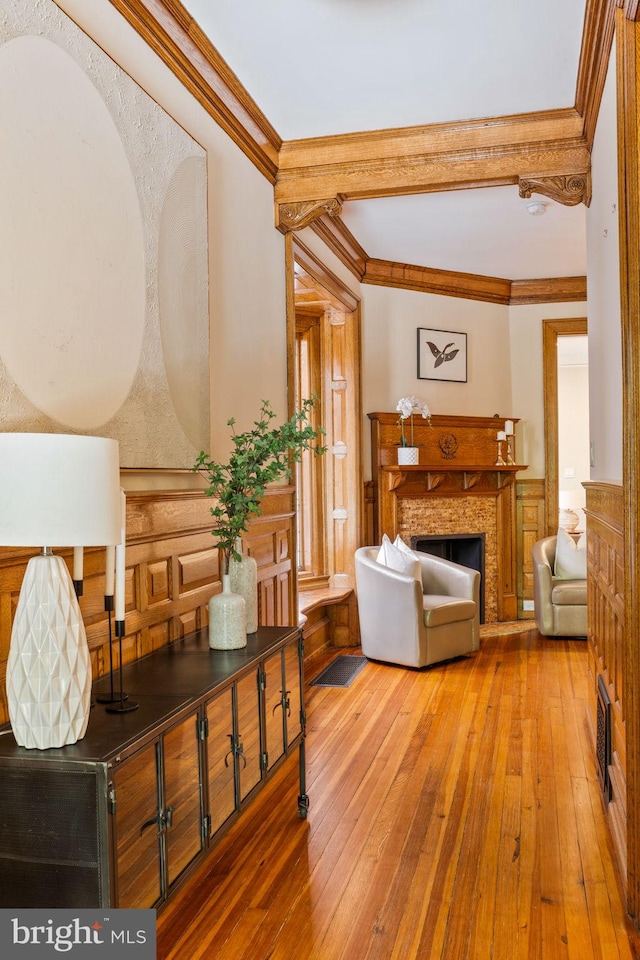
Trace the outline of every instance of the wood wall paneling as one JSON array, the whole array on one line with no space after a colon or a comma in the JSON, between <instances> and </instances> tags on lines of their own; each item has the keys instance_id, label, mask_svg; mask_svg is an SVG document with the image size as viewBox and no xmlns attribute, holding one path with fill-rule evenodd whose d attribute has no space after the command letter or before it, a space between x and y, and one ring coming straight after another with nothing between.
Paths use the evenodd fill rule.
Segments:
<instances>
[{"instance_id":1,"label":"wood wall paneling","mask_svg":"<svg viewBox=\"0 0 640 960\"><path fill-rule=\"evenodd\" d=\"M516 482L517 510L517 581L518 619L534 619L536 612L523 610L523 602L527 600L534 602L532 549L535 542L545 536L544 495L544 479L524 479Z\"/></svg>"},{"instance_id":2,"label":"wood wall paneling","mask_svg":"<svg viewBox=\"0 0 640 960\"><path fill-rule=\"evenodd\" d=\"M208 599L220 589L220 555L211 532L210 502L202 492L131 493L127 497L127 534L125 596L126 635L123 639L123 662L133 661L208 623ZM297 611L293 602L294 572L292 545L293 519L293 487L273 487L264 495L261 516L252 521L244 542L246 551L257 559L259 586L259 621L261 625L285 625L297 623ZM109 671L108 619L104 609L104 549L91 548L84 552L84 593L80 601L91 657L94 680ZM0 723L8 722L5 682L11 627L24 572L32 551L0 549ZM60 551L70 567L72 563L72 551ZM113 642L114 667L118 667L118 644Z\"/></svg>"},{"instance_id":3,"label":"wood wall paneling","mask_svg":"<svg viewBox=\"0 0 640 960\"><path fill-rule=\"evenodd\" d=\"M612 799L606 808L623 881L626 877L628 865L627 830L627 754L625 672L625 601L624 498L622 485L589 482L585 484L586 500L588 568L588 662L590 677L589 717L594 743L596 736L596 700L598 677L602 675L612 706L611 744L612 758L609 772L612 788Z\"/></svg>"}]
</instances>

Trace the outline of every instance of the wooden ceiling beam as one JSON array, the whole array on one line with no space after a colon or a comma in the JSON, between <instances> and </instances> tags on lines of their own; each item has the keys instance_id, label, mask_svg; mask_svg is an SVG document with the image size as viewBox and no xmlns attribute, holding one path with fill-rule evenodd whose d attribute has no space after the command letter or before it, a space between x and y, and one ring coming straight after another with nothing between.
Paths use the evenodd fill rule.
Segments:
<instances>
[{"instance_id":1,"label":"wooden ceiling beam","mask_svg":"<svg viewBox=\"0 0 640 960\"><path fill-rule=\"evenodd\" d=\"M582 119L573 108L535 114L352 134L282 142L274 197L277 203L292 203L339 196L343 199L356 199L518 183L521 178L540 178L572 174L586 175L590 167L590 155L582 135Z\"/></svg>"}]
</instances>

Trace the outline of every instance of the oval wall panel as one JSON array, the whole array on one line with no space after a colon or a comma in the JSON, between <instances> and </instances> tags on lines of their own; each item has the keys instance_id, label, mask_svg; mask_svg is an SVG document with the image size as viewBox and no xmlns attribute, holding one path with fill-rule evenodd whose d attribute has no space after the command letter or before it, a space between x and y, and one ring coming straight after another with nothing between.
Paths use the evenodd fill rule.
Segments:
<instances>
[{"instance_id":1,"label":"oval wall panel","mask_svg":"<svg viewBox=\"0 0 640 960\"><path fill-rule=\"evenodd\" d=\"M138 365L145 323L145 269L142 222L136 187L120 135L106 105L87 76L64 50L43 37L21 36L0 46L0 210L0 352L17 385L37 408L63 425L82 431L98 428L113 416L129 393Z\"/></svg>"}]
</instances>

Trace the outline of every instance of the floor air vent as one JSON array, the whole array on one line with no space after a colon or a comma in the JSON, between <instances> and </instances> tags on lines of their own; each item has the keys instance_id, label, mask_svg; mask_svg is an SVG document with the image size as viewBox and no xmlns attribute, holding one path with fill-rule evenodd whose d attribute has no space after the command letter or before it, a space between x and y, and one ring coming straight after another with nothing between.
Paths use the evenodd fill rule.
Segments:
<instances>
[{"instance_id":1,"label":"floor air vent","mask_svg":"<svg viewBox=\"0 0 640 960\"><path fill-rule=\"evenodd\" d=\"M339 655L335 660L316 677L312 680L310 685L316 686L347 687L368 662L366 657L362 656L348 655Z\"/></svg>"},{"instance_id":2,"label":"floor air vent","mask_svg":"<svg viewBox=\"0 0 640 960\"><path fill-rule=\"evenodd\" d=\"M603 677L599 674L597 689L597 740L596 749L598 769L598 775L605 802L608 803L611 799L611 784L609 774L609 766L611 762L611 703Z\"/></svg>"}]
</instances>

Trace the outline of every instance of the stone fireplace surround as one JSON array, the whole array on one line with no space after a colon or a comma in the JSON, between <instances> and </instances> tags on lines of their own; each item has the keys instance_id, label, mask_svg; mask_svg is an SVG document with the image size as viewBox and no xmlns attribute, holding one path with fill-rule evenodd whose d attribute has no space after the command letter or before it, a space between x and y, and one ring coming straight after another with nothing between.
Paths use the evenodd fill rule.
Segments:
<instances>
[{"instance_id":1,"label":"stone fireplace surround","mask_svg":"<svg viewBox=\"0 0 640 960\"><path fill-rule=\"evenodd\" d=\"M485 623L508 621L517 619L516 572L516 521L515 474L523 465L496 465L497 453L496 432L504 429L504 419L496 418L433 416L430 424L415 421L414 428L419 448L419 465L406 467L397 465L398 427L396 413L369 413L372 429L372 472L374 491L374 524L377 543L385 532L393 540L398 533L409 544L412 536L484 533L485 537Z\"/></svg>"}]
</instances>

